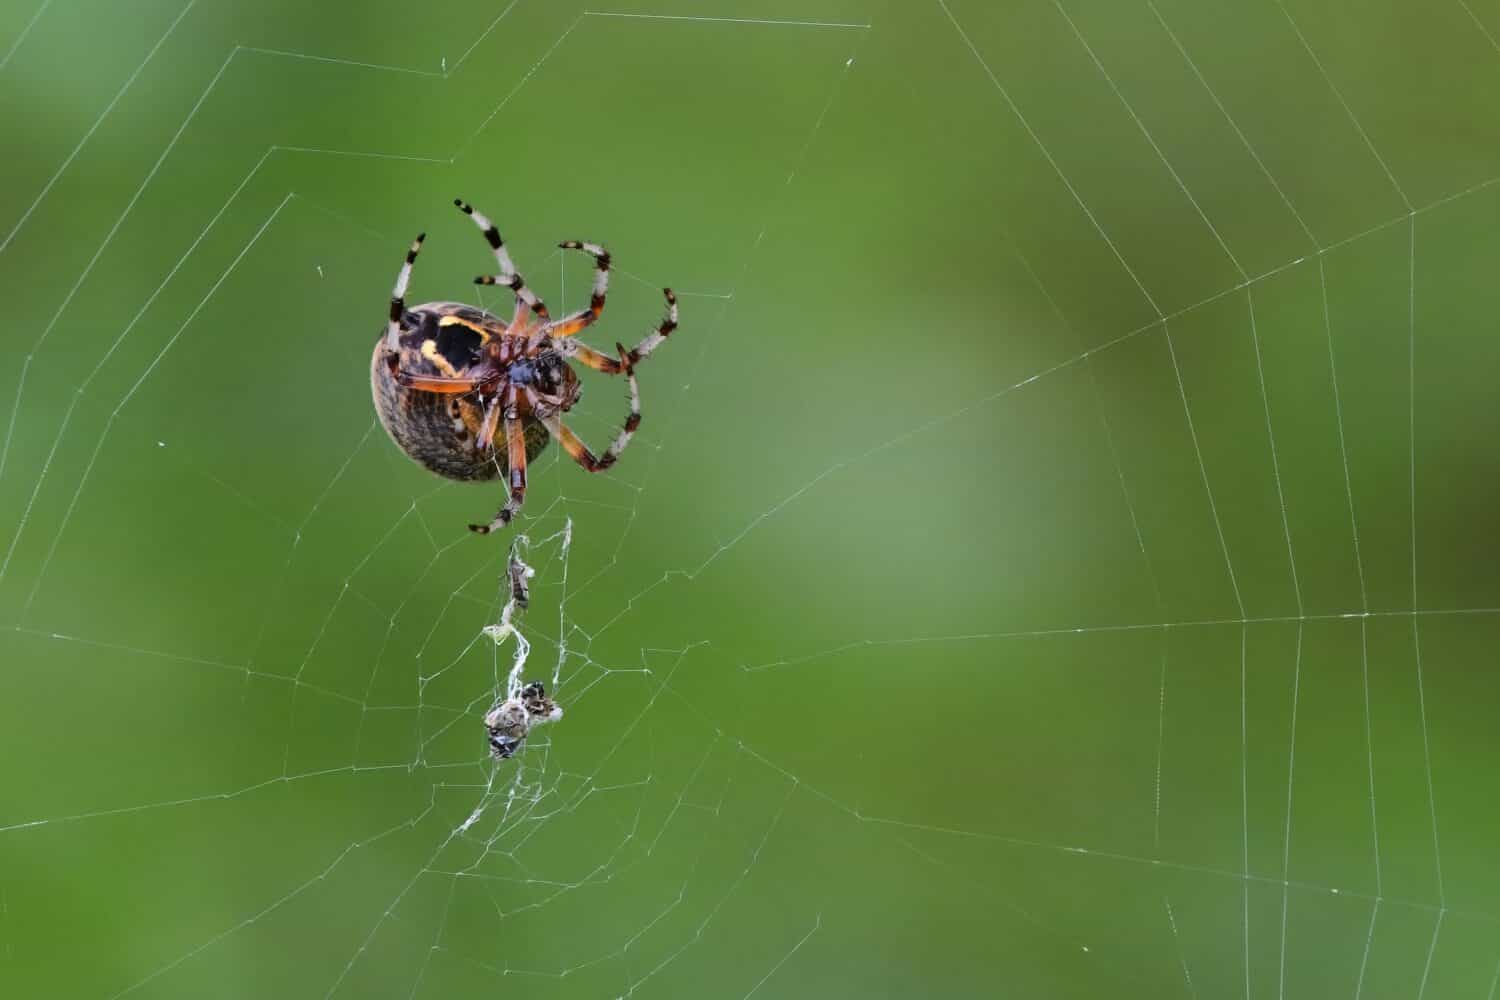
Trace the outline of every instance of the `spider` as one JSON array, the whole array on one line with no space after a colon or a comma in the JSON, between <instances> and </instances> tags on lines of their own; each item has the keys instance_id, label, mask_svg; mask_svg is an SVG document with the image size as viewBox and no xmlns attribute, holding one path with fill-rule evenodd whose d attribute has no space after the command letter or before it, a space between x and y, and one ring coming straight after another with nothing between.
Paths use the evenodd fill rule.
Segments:
<instances>
[{"instance_id":1,"label":"spider","mask_svg":"<svg viewBox=\"0 0 1500 1000\"><path fill-rule=\"evenodd\" d=\"M532 726L561 719L563 710L547 695L543 683L536 681L525 685L518 694L496 705L485 717L491 756L498 760L510 758L523 744Z\"/></svg>"},{"instance_id":2,"label":"spider","mask_svg":"<svg viewBox=\"0 0 1500 1000\"><path fill-rule=\"evenodd\" d=\"M665 288L666 314L659 324L631 350L616 342L617 358L600 353L572 338L603 315L612 256L601 245L565 240L558 247L589 253L595 262L590 306L556 321L518 273L494 223L460 198L453 203L478 226L493 251L500 274L474 278L477 285L504 285L514 292L515 308L509 324L482 309L454 302L429 302L407 309L404 298L425 233L414 240L394 285L387 327L375 344L371 370L372 392L379 419L392 440L413 460L439 476L458 481L487 481L506 476L509 497L489 523L468 525L476 533L487 534L509 524L523 504L527 483L526 468L555 437L569 456L590 473L611 468L642 422L634 366L650 355L678 326L677 296ZM607 374L627 376L631 405L623 426L601 457L597 457L561 419L580 399L581 386L570 359Z\"/></svg>"}]
</instances>

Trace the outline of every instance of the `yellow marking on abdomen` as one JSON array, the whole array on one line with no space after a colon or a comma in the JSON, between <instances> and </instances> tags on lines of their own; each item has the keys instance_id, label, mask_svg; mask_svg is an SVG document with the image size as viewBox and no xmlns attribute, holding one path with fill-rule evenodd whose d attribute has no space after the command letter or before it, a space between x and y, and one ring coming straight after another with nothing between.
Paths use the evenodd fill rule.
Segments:
<instances>
[{"instance_id":1,"label":"yellow marking on abdomen","mask_svg":"<svg viewBox=\"0 0 1500 1000\"><path fill-rule=\"evenodd\" d=\"M437 350L435 340L429 339L423 341L420 353L448 377L459 377L459 373L448 360Z\"/></svg>"},{"instance_id":2,"label":"yellow marking on abdomen","mask_svg":"<svg viewBox=\"0 0 1500 1000\"><path fill-rule=\"evenodd\" d=\"M486 342L497 333L502 331L491 331L482 326L473 323L453 314L449 314L441 317L438 322L438 326L460 325L478 334Z\"/></svg>"}]
</instances>

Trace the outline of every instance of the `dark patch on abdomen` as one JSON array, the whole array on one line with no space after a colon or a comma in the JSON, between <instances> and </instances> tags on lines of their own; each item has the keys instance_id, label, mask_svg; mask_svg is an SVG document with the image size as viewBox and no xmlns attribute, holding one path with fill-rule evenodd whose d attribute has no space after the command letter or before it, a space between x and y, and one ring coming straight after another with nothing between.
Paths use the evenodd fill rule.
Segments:
<instances>
[{"instance_id":1,"label":"dark patch on abdomen","mask_svg":"<svg viewBox=\"0 0 1500 1000\"><path fill-rule=\"evenodd\" d=\"M448 325L439 327L435 338L436 350L452 365L455 370L462 371L477 361L479 349L484 339L475 331L461 324L451 323Z\"/></svg>"}]
</instances>

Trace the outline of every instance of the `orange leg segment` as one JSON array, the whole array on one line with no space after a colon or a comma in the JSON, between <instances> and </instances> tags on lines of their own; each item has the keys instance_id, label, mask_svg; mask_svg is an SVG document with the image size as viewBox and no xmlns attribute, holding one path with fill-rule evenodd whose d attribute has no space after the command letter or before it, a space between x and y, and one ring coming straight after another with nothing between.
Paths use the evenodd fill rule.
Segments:
<instances>
[{"instance_id":1,"label":"orange leg segment","mask_svg":"<svg viewBox=\"0 0 1500 1000\"><path fill-rule=\"evenodd\" d=\"M526 465L526 448L523 422L518 408L516 391L513 387L505 396L503 424L507 447L509 491L508 499L488 525L470 524L470 530L480 534L489 534L509 524L523 504L527 484Z\"/></svg>"}]
</instances>

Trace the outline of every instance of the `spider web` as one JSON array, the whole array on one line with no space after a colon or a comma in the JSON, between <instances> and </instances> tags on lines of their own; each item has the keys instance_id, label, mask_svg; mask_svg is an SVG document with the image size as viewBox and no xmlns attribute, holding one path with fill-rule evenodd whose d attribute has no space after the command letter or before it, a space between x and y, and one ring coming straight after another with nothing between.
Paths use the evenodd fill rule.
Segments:
<instances>
[{"instance_id":1,"label":"spider web","mask_svg":"<svg viewBox=\"0 0 1500 1000\"><path fill-rule=\"evenodd\" d=\"M1491 535L1496 221L1500 221L1499 10L1492 5L1100 4L671 2L592 9L539 3L238 7L202 0L132 9L49 0L0 20L0 113L26 142L6 160L0 241L14 375L0 454L0 616L10 757L0 818L0 981L18 996L439 996L500 988L537 996L1016 995L1491 997L1500 974L1500 887L1493 869L1493 683L1500 599ZM679 290L683 326L641 370L644 425L614 471L589 478L552 448L535 464L520 529L533 568L524 677L545 680L566 711L507 762L489 760L482 725L522 646L484 631L502 618L508 541L469 536L501 496L424 477L373 422L363 372L406 241L429 231L410 300L461 298L489 260L453 196L496 217L529 281L558 313L587 293L588 265L550 249L559 238L602 239L620 263L593 344L637 340L658 316L663 283ZM574 426L601 445L625 415L624 387L589 372Z\"/></svg>"}]
</instances>

